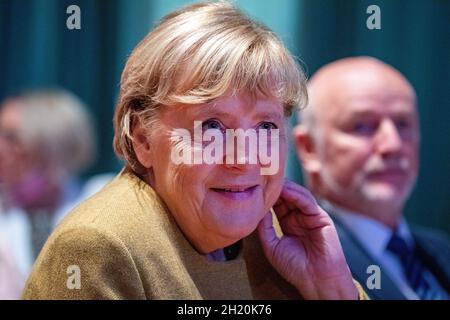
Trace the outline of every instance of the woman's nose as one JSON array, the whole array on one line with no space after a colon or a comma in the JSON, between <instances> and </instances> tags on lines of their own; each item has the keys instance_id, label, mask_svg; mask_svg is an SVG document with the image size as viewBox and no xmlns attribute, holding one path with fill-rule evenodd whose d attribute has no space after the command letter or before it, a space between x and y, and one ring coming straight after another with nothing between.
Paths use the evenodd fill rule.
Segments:
<instances>
[{"instance_id":1,"label":"woman's nose","mask_svg":"<svg viewBox=\"0 0 450 320\"><path fill-rule=\"evenodd\" d=\"M257 152L258 148L257 144L258 142L256 134L249 130L246 131L242 130L236 130L233 136L227 136L224 157L224 163L227 167L232 168L243 170L247 170L254 166L258 165L258 159Z\"/></svg>"}]
</instances>

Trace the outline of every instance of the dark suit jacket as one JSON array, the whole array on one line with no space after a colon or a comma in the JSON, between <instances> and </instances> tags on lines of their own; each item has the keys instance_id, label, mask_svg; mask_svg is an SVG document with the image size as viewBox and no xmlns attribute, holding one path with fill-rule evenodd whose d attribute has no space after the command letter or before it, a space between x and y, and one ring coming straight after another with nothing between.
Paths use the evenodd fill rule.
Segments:
<instances>
[{"instance_id":1,"label":"dark suit jacket","mask_svg":"<svg viewBox=\"0 0 450 320\"><path fill-rule=\"evenodd\" d=\"M370 274L366 273L368 265L380 265L380 263L366 251L360 242L348 228L341 222L337 216L330 212L331 217L335 223L348 265L349 265L355 280L359 281L371 299L396 300L404 300L406 298L398 288L391 278L385 273L381 272L381 289L369 289L366 282ZM446 291L450 293L450 247L447 237L435 231L420 227L412 227L412 234L418 248L419 256L424 264L433 274Z\"/></svg>"}]
</instances>

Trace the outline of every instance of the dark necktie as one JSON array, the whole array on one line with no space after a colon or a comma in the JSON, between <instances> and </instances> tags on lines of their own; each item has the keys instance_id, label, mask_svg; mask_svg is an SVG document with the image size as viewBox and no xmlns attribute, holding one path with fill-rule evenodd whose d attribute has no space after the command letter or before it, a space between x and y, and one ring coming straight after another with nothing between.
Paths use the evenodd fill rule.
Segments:
<instances>
[{"instance_id":1,"label":"dark necktie","mask_svg":"<svg viewBox=\"0 0 450 320\"><path fill-rule=\"evenodd\" d=\"M405 241L394 232L387 246L387 250L395 254L400 260L407 280L410 286L422 300L429 300L437 298L438 293L433 290L432 289L424 273L425 269L414 249L409 247Z\"/></svg>"}]
</instances>

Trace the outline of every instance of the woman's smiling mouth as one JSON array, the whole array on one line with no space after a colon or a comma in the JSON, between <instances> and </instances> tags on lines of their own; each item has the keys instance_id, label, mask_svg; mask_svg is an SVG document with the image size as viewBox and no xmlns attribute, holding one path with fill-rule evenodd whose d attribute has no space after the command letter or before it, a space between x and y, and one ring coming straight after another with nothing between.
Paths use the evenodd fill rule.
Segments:
<instances>
[{"instance_id":1,"label":"woman's smiling mouth","mask_svg":"<svg viewBox=\"0 0 450 320\"><path fill-rule=\"evenodd\" d=\"M246 200L252 197L258 187L258 185L236 185L234 186L226 186L219 188L211 188L212 191L224 197L234 200Z\"/></svg>"}]
</instances>

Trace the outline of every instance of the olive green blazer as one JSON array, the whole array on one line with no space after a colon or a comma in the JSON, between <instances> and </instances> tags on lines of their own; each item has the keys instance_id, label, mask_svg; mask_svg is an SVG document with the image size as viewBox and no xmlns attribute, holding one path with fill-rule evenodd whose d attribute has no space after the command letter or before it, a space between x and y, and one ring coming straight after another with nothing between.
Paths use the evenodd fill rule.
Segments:
<instances>
[{"instance_id":1,"label":"olive green blazer","mask_svg":"<svg viewBox=\"0 0 450 320\"><path fill-rule=\"evenodd\" d=\"M150 186L131 172L124 170L101 191L72 211L61 223L47 241L34 266L23 293L23 299L219 299L300 298L295 288L282 279L266 260L255 234L244 240L243 249L236 259L224 262L215 262L198 253L185 238L163 203Z\"/></svg>"}]
</instances>

